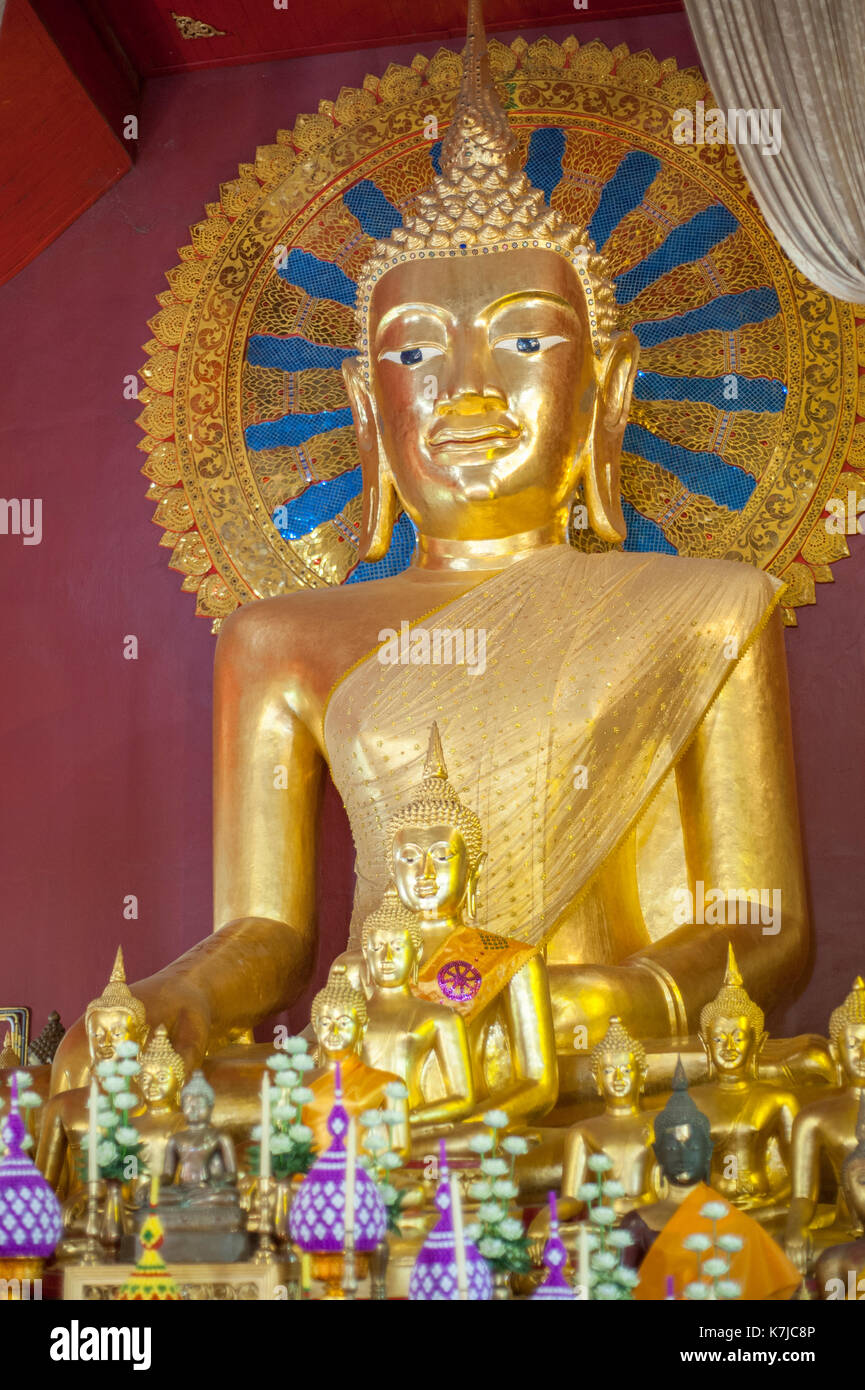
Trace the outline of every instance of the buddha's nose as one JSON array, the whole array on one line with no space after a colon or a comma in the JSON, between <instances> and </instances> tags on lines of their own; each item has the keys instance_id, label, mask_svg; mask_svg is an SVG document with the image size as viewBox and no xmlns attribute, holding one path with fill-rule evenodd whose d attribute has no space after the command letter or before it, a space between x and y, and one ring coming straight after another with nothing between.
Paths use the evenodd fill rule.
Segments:
<instances>
[{"instance_id":1,"label":"buddha's nose","mask_svg":"<svg viewBox=\"0 0 865 1390\"><path fill-rule=\"evenodd\" d=\"M437 402L435 408L436 414L440 416L447 415L470 416L502 412L506 407L507 403L504 397L496 391L490 393L469 389L458 391Z\"/></svg>"},{"instance_id":2,"label":"buddha's nose","mask_svg":"<svg viewBox=\"0 0 865 1390\"><path fill-rule=\"evenodd\" d=\"M435 880L436 876L435 865L432 859L431 855L427 855L424 860L424 871L423 875L424 879Z\"/></svg>"}]
</instances>

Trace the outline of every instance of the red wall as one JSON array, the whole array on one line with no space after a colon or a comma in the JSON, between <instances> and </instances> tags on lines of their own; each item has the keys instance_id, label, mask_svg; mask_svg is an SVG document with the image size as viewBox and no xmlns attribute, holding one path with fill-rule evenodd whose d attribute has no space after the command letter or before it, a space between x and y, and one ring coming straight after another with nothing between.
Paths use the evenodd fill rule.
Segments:
<instances>
[{"instance_id":1,"label":"red wall","mask_svg":"<svg viewBox=\"0 0 865 1390\"><path fill-rule=\"evenodd\" d=\"M0 535L0 768L0 889L5 930L1 1003L31 1003L37 1030L54 1006L68 1024L102 987L118 940L124 943L131 979L149 973L210 931L210 684L214 640L165 562L140 473L138 403L123 399L123 378L138 369L163 275L220 184L302 111L415 52L412 46L155 79L144 88L137 164L128 175L0 292L0 490L3 496L43 498L43 542L37 547ZM860 709L865 672L861 614L865 608L865 546L862 542L788 639L808 861L820 946L811 984L785 1020L790 1029L823 1027L827 1009L865 966L862 932L865 728ZM337 950L348 919L352 877L350 843L341 804L331 789L324 809L322 919L325 961ZM682 15L597 26L597 37L689 63L696 60ZM138 922L123 920L126 894L139 896ZM138 636L139 660L123 660L123 638Z\"/></svg>"}]
</instances>

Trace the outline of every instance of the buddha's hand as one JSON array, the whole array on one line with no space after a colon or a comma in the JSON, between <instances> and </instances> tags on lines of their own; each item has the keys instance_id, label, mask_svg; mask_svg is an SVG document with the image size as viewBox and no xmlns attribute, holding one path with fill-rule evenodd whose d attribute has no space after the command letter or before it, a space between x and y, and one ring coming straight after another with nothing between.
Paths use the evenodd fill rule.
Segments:
<instances>
[{"instance_id":1,"label":"buddha's hand","mask_svg":"<svg viewBox=\"0 0 865 1390\"><path fill-rule=\"evenodd\" d=\"M784 1246L787 1256L801 1274L807 1274L811 1256L811 1239L808 1231L795 1224L787 1228L784 1240Z\"/></svg>"},{"instance_id":2,"label":"buddha's hand","mask_svg":"<svg viewBox=\"0 0 865 1390\"><path fill-rule=\"evenodd\" d=\"M147 1031L143 1041L139 1038L141 1049L160 1023L164 1024L173 1045L183 1060L187 1077L201 1064L206 1052L211 1027L209 1002L203 990L187 977L172 978L167 970L130 986L133 996L145 1005ZM53 1062L51 1088L52 1093L89 1084L90 1074L90 1052L84 1017L80 1017L68 1030L61 1041Z\"/></svg>"},{"instance_id":3,"label":"buddha's hand","mask_svg":"<svg viewBox=\"0 0 865 1390\"><path fill-rule=\"evenodd\" d=\"M612 1016L618 1016L626 1028L637 1038L665 1037L670 1033L670 1017L661 982L647 969L636 964L616 966L575 965L552 963L548 967L557 1049L561 1053L587 1051L602 1039Z\"/></svg>"}]
</instances>

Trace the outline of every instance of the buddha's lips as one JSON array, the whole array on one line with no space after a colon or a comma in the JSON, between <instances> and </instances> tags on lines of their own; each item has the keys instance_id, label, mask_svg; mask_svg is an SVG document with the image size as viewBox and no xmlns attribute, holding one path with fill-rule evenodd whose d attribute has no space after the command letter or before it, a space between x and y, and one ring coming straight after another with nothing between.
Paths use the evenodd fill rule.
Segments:
<instances>
[{"instance_id":1,"label":"buddha's lips","mask_svg":"<svg viewBox=\"0 0 865 1390\"><path fill-rule=\"evenodd\" d=\"M514 424L487 421L483 424L470 428L457 428L450 424L436 427L430 433L429 442L432 449L459 448L473 449L485 445L508 445L520 438L522 430Z\"/></svg>"}]
</instances>

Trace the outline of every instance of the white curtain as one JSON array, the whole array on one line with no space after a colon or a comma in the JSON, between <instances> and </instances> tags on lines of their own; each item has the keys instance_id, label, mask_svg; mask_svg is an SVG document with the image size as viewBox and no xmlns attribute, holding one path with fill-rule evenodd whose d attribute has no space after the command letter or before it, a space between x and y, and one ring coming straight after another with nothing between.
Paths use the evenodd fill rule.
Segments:
<instances>
[{"instance_id":1,"label":"white curtain","mask_svg":"<svg viewBox=\"0 0 865 1390\"><path fill-rule=\"evenodd\" d=\"M865 304L865 0L684 0L706 76L719 109L780 111L781 151L765 155L760 143L737 143L738 156L765 219L790 259L814 284L842 300Z\"/></svg>"}]
</instances>

